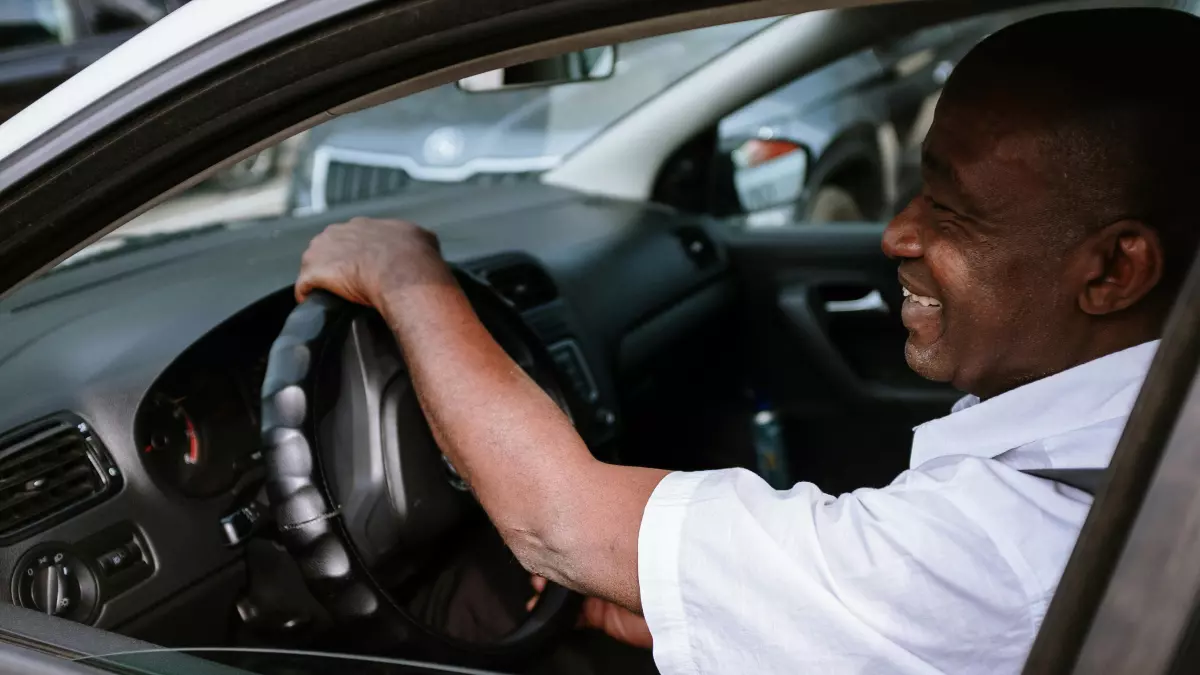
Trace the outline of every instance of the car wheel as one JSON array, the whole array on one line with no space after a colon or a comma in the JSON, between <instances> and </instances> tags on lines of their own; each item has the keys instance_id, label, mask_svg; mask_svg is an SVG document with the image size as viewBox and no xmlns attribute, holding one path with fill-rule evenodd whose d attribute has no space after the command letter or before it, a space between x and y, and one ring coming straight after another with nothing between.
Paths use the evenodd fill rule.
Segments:
<instances>
[{"instance_id":1,"label":"car wheel","mask_svg":"<svg viewBox=\"0 0 1200 675\"><path fill-rule=\"evenodd\" d=\"M250 156L217 173L213 180L218 187L225 190L236 190L256 186L267 181L275 173L277 148L272 147Z\"/></svg>"},{"instance_id":2,"label":"car wheel","mask_svg":"<svg viewBox=\"0 0 1200 675\"><path fill-rule=\"evenodd\" d=\"M819 188L809 202L804 221L812 223L843 222L860 222L865 220L862 210L855 198L851 193L843 188L833 185L826 185Z\"/></svg>"}]
</instances>

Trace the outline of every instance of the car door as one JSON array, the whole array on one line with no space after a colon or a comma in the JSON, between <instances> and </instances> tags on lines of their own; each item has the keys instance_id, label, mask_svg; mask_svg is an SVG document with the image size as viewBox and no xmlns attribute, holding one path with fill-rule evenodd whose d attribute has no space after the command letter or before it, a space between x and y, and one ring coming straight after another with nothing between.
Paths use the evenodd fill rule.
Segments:
<instances>
[{"instance_id":1,"label":"car door","mask_svg":"<svg viewBox=\"0 0 1200 675\"><path fill-rule=\"evenodd\" d=\"M804 227L756 228L730 222L722 227L731 265L740 283L743 295L741 324L744 329L747 363L760 405L771 406L782 426L793 479L813 481L829 493L886 484L907 467L913 426L948 413L954 401L962 395L947 385L925 381L908 368L904 358L906 332L899 319L901 296L894 263L881 254L880 241L884 226L877 223L843 223Z\"/></svg>"}]
</instances>

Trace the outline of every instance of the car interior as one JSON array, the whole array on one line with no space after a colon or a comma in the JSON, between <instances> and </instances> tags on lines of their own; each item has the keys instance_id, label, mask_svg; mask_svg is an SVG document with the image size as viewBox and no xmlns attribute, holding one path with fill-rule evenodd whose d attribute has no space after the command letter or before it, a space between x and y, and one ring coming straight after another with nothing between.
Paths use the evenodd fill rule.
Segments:
<instances>
[{"instance_id":1,"label":"car interior","mask_svg":"<svg viewBox=\"0 0 1200 675\"><path fill-rule=\"evenodd\" d=\"M75 657L147 649L254 648L384 656L513 672L655 672L651 655L594 634L568 630L579 599L557 588L529 613L530 581L439 453L420 411L395 340L373 312L326 300L298 307L291 287L305 246L323 227L358 216L403 218L432 229L481 317L500 343L566 409L595 456L607 461L680 470L745 467L785 484L808 480L830 494L885 485L907 467L913 426L946 414L961 393L915 376L905 364L896 266L879 251L885 219L903 206L898 137L921 132L916 108L905 115L906 129L878 128L868 137L894 172L878 172L879 220L814 224L803 217L813 189L809 145L783 135L720 136L719 125L734 112L832 62L952 22L1003 11L1006 21L1079 3L922 3L799 13L763 21L764 9L584 32L586 39L543 47L544 56L615 44L614 77L622 77L622 44L648 36L752 19L757 27L593 133L535 180L445 183L328 206L323 211L208 223L203 226L98 240L0 300L0 581L0 633L29 635ZM380 106L440 83L390 76L326 106L343 115ZM93 206L117 225L203 179L198 172ZM592 87L576 68L525 68L509 87ZM209 173L265 146L250 122L208 166ZM452 606L463 584L483 584L495 598L486 613L465 617ZM195 654L262 673L280 665L259 653ZM946 75L918 41L905 64L932 78ZM442 78L475 76L493 66L481 59ZM893 67L874 77L900 78Z\"/></svg>"}]
</instances>

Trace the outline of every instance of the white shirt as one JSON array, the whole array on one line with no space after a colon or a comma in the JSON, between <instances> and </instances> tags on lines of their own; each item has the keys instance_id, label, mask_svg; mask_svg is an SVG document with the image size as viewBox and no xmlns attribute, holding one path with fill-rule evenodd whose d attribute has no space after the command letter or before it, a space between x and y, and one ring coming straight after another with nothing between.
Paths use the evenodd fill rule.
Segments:
<instances>
[{"instance_id":1,"label":"white shirt","mask_svg":"<svg viewBox=\"0 0 1200 675\"><path fill-rule=\"evenodd\" d=\"M654 640L654 657L662 674L713 673L736 675L779 673L995 674L1019 673L1092 501L1089 495L1072 488L1021 473L1017 469L1107 467L1158 344L1151 341L1028 384L983 402L970 395L955 405L952 414L916 427L909 468L883 489L860 489L834 498L808 482L777 492L750 471L737 470L669 474L654 491L644 513L639 536L639 575L643 609Z\"/></svg>"}]
</instances>

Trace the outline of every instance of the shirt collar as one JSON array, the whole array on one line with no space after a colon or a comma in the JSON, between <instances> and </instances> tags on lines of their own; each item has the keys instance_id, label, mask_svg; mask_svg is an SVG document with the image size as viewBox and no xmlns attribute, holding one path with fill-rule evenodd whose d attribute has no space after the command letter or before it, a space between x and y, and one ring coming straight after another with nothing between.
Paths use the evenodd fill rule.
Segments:
<instances>
[{"instance_id":1,"label":"shirt collar","mask_svg":"<svg viewBox=\"0 0 1200 675\"><path fill-rule=\"evenodd\" d=\"M991 458L1014 448L1108 420L1129 415L1159 342L1155 340L1116 352L1022 386L982 402L971 394L956 403L950 415L922 424L915 428L910 467L915 468L931 460L946 456L957 455Z\"/></svg>"}]
</instances>

